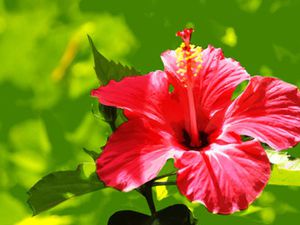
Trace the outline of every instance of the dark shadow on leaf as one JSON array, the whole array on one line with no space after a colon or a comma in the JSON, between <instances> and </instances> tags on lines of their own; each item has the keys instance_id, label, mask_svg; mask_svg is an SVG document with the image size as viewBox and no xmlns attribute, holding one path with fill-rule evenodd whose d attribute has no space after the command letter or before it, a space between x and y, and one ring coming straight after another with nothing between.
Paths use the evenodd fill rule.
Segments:
<instances>
[{"instance_id":1,"label":"dark shadow on leaf","mask_svg":"<svg viewBox=\"0 0 300 225\"><path fill-rule=\"evenodd\" d=\"M181 204L175 204L177 205L170 206L157 212L156 218L140 213L133 211L125 210L127 211L121 211L117 212L111 216L109 220L108 225L196 225L197 221L193 216L191 212L185 205Z\"/></svg>"}]
</instances>

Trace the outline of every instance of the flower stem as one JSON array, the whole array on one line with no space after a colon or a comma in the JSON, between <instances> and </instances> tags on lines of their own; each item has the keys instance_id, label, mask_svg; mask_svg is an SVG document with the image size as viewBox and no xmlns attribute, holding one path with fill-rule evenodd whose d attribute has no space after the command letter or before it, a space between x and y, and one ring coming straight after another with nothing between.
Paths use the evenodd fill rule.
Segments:
<instances>
[{"instance_id":1,"label":"flower stem","mask_svg":"<svg viewBox=\"0 0 300 225\"><path fill-rule=\"evenodd\" d=\"M136 189L138 192L144 196L146 200L151 213L151 216L154 218L158 217L157 216L157 214L155 206L153 199L152 188L153 186L168 185L174 185L177 183L173 181L167 182L154 182L157 180L162 179L162 178L171 176L176 175L176 171L173 171L173 172L159 176L141 186L141 187Z\"/></svg>"},{"instance_id":2,"label":"flower stem","mask_svg":"<svg viewBox=\"0 0 300 225\"><path fill-rule=\"evenodd\" d=\"M154 182L152 186L163 186L172 185L176 185L176 182L174 181L170 181L166 182Z\"/></svg>"},{"instance_id":3,"label":"flower stem","mask_svg":"<svg viewBox=\"0 0 300 225\"><path fill-rule=\"evenodd\" d=\"M152 191L153 181L149 181L140 188L140 193L146 198L151 214L152 217L155 218L157 217L157 214L155 206L153 199Z\"/></svg>"},{"instance_id":4,"label":"flower stem","mask_svg":"<svg viewBox=\"0 0 300 225\"><path fill-rule=\"evenodd\" d=\"M172 171L174 172L169 173L159 176L158 176L154 179L152 180L154 181L167 177L176 175L176 171Z\"/></svg>"}]
</instances>

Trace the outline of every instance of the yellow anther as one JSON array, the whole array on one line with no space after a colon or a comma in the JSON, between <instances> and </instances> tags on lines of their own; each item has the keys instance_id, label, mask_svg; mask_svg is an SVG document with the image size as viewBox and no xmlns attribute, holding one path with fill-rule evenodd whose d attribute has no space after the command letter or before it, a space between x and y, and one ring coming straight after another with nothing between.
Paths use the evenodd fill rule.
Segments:
<instances>
[{"instance_id":1,"label":"yellow anther","mask_svg":"<svg viewBox=\"0 0 300 225\"><path fill-rule=\"evenodd\" d=\"M201 68L202 60L202 48L198 46L192 45L186 46L184 42L175 50L176 56L176 64L178 68L177 73L181 78L180 79L181 82L184 83L188 80L188 76L191 76L196 77L198 74ZM188 73L188 69L190 71L190 75L186 74Z\"/></svg>"}]
</instances>

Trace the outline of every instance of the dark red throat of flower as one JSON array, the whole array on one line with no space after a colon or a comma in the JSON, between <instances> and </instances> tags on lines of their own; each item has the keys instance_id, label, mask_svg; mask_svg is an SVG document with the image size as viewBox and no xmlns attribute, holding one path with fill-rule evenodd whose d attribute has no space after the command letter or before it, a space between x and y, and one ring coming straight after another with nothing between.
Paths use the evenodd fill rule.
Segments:
<instances>
[{"instance_id":1,"label":"dark red throat of flower","mask_svg":"<svg viewBox=\"0 0 300 225\"><path fill-rule=\"evenodd\" d=\"M186 47L188 47L190 44L191 36L194 31L194 29L192 28L185 28L184 30L180 31L177 32L176 35L177 36L181 37L184 42Z\"/></svg>"}]
</instances>

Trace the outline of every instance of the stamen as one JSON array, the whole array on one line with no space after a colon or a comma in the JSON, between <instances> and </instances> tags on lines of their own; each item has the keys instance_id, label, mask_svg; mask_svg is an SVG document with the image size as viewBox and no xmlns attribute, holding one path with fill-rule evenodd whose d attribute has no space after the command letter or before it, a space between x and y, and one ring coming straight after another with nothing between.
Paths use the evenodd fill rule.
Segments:
<instances>
[{"instance_id":1,"label":"stamen","mask_svg":"<svg viewBox=\"0 0 300 225\"><path fill-rule=\"evenodd\" d=\"M197 124L197 118L193 92L194 84L194 80L196 76L198 76L202 63L202 48L197 46L191 45L190 43L191 35L194 29L185 29L182 31L177 32L177 36L179 36L182 38L183 42L180 47L175 50L176 54L176 64L178 68L177 73L177 77L184 87L186 88L188 101L189 119L188 117L189 127L189 131L191 138L191 146L197 147L201 145Z\"/></svg>"},{"instance_id":2,"label":"stamen","mask_svg":"<svg viewBox=\"0 0 300 225\"><path fill-rule=\"evenodd\" d=\"M176 54L176 64L178 68L178 70L176 71L179 76L179 80L183 83L184 86L186 86L186 81L189 80L193 81L192 77L196 77L198 74L202 66L202 48L198 46L196 47L193 45L189 45L187 49L185 43L182 43L180 47L175 50ZM187 73L187 70L190 70L190 73ZM182 79L182 78L186 78L187 79Z\"/></svg>"},{"instance_id":3,"label":"stamen","mask_svg":"<svg viewBox=\"0 0 300 225\"><path fill-rule=\"evenodd\" d=\"M198 128L197 123L196 111L195 106L194 97L192 88L188 87L187 90L188 99L189 111L190 132L191 138L191 146L196 147L197 147L201 146L201 142L199 136Z\"/></svg>"}]
</instances>

